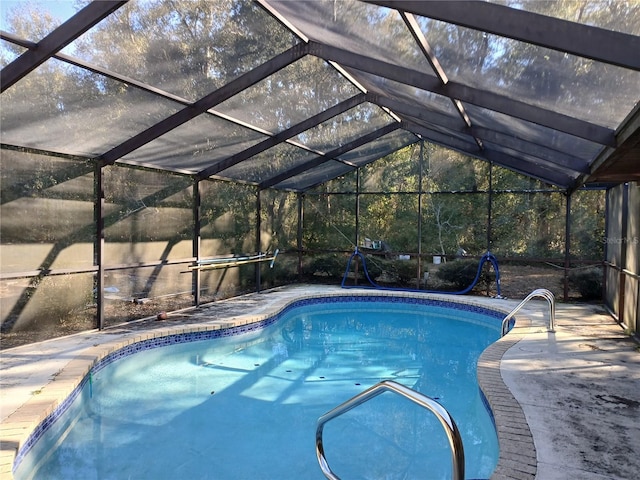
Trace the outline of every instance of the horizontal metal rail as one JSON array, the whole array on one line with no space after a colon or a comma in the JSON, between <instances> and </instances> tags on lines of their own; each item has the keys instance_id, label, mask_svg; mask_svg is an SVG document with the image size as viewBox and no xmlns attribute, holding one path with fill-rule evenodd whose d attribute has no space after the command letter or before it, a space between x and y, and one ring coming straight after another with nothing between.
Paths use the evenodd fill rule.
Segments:
<instances>
[{"instance_id":1,"label":"horizontal metal rail","mask_svg":"<svg viewBox=\"0 0 640 480\"><path fill-rule=\"evenodd\" d=\"M189 270L204 270L224 268L233 267L253 263L257 263L270 261L270 268L273 268L276 259L279 252L277 248L272 256L267 256L267 253L240 257L231 257L216 259L198 261L196 266L188 266Z\"/></svg>"},{"instance_id":2,"label":"horizontal metal rail","mask_svg":"<svg viewBox=\"0 0 640 480\"><path fill-rule=\"evenodd\" d=\"M508 322L528 301L535 297L540 297L547 300L549 307L549 321L548 332L555 332L555 297L553 293L546 289L537 289L533 291L503 319L501 331L503 337L508 331Z\"/></svg>"},{"instance_id":3,"label":"horizontal metal rail","mask_svg":"<svg viewBox=\"0 0 640 480\"><path fill-rule=\"evenodd\" d=\"M420 393L392 380L384 380L357 395L321 416L318 420L316 434L316 452L319 464L326 478L333 480L340 480L338 476L331 470L325 457L323 441L322 439L324 426L330 420L337 417L387 391L396 393L408 399L434 413L444 428L452 451L452 480L464 480L464 453L462 440L458 429L453 419L444 407L436 401Z\"/></svg>"}]
</instances>

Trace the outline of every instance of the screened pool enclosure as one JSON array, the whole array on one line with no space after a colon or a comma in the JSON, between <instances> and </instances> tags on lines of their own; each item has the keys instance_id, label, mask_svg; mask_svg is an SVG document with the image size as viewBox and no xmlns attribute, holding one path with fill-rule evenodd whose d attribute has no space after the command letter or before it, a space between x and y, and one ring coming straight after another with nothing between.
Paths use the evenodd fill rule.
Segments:
<instances>
[{"instance_id":1,"label":"screened pool enclosure","mask_svg":"<svg viewBox=\"0 0 640 480\"><path fill-rule=\"evenodd\" d=\"M580 274L590 271L597 295L620 322L635 331L639 299L640 139L640 3L632 0L444 2L325 0L298 1L168 0L22 2L4 0L2 7L1 90L1 326L3 347L111 325L281 285L304 282L340 283L348 258L357 246L368 257L377 280L396 287L454 289L442 271L491 251L505 267L502 281L507 290L519 280L530 288L551 288L564 300L582 299ZM244 261L220 265L224 259L272 258L278 250L277 261ZM492 294L488 279L477 294Z\"/></svg>"}]
</instances>

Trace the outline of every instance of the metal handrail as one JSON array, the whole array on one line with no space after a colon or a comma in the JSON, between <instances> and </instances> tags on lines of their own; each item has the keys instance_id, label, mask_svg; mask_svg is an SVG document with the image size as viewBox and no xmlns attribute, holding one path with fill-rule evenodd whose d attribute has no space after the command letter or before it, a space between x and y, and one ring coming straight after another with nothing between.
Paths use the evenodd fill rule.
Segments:
<instances>
[{"instance_id":1,"label":"metal handrail","mask_svg":"<svg viewBox=\"0 0 640 480\"><path fill-rule=\"evenodd\" d=\"M453 419L442 405L430 398L397 382L390 380L384 380L355 396L321 416L318 420L316 434L316 452L319 464L326 478L333 480L340 480L330 468L325 456L322 436L325 423L332 419L341 415L386 391L397 393L434 413L444 428L452 451L452 480L464 480L464 453L462 441L459 431Z\"/></svg>"},{"instance_id":2,"label":"metal handrail","mask_svg":"<svg viewBox=\"0 0 640 480\"><path fill-rule=\"evenodd\" d=\"M501 331L503 337L507 333L506 329L508 329L508 321L530 300L535 297L541 297L547 300L549 307L549 323L548 332L555 332L555 297L553 293L546 289L537 289L533 291L503 319Z\"/></svg>"}]
</instances>

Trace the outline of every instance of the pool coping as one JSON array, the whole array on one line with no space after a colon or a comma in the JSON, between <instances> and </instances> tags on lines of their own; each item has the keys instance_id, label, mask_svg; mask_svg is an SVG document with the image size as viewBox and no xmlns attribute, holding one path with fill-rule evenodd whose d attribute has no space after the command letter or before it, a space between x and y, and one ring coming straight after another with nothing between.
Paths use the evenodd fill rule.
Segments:
<instances>
[{"instance_id":1,"label":"pool coping","mask_svg":"<svg viewBox=\"0 0 640 480\"><path fill-rule=\"evenodd\" d=\"M497 432L500 452L497 466L492 475L490 480L505 480L509 479L532 480L537 476L537 454L532 433L521 405L513 395L503 380L500 368L503 355L512 347L518 343L531 329L532 324L531 319L524 314L519 313L515 327L499 340L485 349L478 360L477 375L479 385L488 402L493 414Z\"/></svg>"},{"instance_id":2,"label":"pool coping","mask_svg":"<svg viewBox=\"0 0 640 480\"><path fill-rule=\"evenodd\" d=\"M281 297L259 313L248 313L221 319L202 321L208 308L215 308L217 302L188 310L200 312L196 318L186 323L171 325L172 318L179 318L181 312L175 312L158 327L142 331L126 331L126 325L120 325L125 332L119 332L117 327L99 332L100 338L107 337L106 341L97 343L80 351L40 389L34 392L28 400L4 419L0 425L0 437L2 441L0 452L0 478L13 478L12 470L19 451L45 419L63 404L82 382L93 367L113 353L135 343L178 334L187 334L224 329L257 323L279 314L291 304L302 300L332 297L373 296L415 298L456 303L479 307L507 314L511 310L507 307L486 303L487 297L459 296L410 292L360 289L332 289L325 292L311 293L301 293ZM500 451L497 467L491 476L491 480L516 479L534 479L537 471L536 452L532 434L520 405L504 383L500 371L500 362L505 352L521 340L531 326L531 321L523 312L518 314L516 326L506 335L485 349L478 361L477 374L479 384L492 411L497 431Z\"/></svg>"}]
</instances>

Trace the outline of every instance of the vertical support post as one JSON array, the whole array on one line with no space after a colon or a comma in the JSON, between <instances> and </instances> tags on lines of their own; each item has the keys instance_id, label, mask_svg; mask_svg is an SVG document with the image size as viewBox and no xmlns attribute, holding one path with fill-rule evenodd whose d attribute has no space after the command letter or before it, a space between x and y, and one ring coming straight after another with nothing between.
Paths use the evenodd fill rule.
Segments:
<instances>
[{"instance_id":1,"label":"vertical support post","mask_svg":"<svg viewBox=\"0 0 640 480\"><path fill-rule=\"evenodd\" d=\"M104 207L105 199L103 181L103 170L97 161L94 168L94 223L96 227L94 245L94 263L97 267L95 284L96 282L96 304L97 308L96 315L96 329L103 330L105 321L104 302Z\"/></svg>"},{"instance_id":2,"label":"vertical support post","mask_svg":"<svg viewBox=\"0 0 640 480\"><path fill-rule=\"evenodd\" d=\"M486 248L487 252L491 252L492 246L492 216L493 194L493 162L489 162L489 189L488 193L487 216L487 241ZM488 282L486 285L486 292L487 296L490 296L490 287ZM485 265L482 267L488 272L489 270L489 262L485 262Z\"/></svg>"},{"instance_id":3,"label":"vertical support post","mask_svg":"<svg viewBox=\"0 0 640 480\"><path fill-rule=\"evenodd\" d=\"M355 223L355 241L356 249L359 245L359 227L360 205L360 167L356 171L356 197L355 214L356 218ZM356 257L354 262L355 272L355 285L358 285L358 261L359 257Z\"/></svg>"},{"instance_id":4,"label":"vertical support post","mask_svg":"<svg viewBox=\"0 0 640 480\"><path fill-rule=\"evenodd\" d=\"M256 194L256 250L257 254L261 254L261 191L258 187ZM261 290L261 262L255 262L255 271L256 291L258 294Z\"/></svg>"},{"instance_id":5,"label":"vertical support post","mask_svg":"<svg viewBox=\"0 0 640 480\"><path fill-rule=\"evenodd\" d=\"M416 288L420 289L420 282L422 271L422 207L423 185L423 175L424 153L424 140L420 140L419 156L418 201L418 217L417 221L418 233L418 249L417 282Z\"/></svg>"},{"instance_id":6,"label":"vertical support post","mask_svg":"<svg viewBox=\"0 0 640 480\"><path fill-rule=\"evenodd\" d=\"M605 198L605 229L604 233L603 272L603 294L604 304L608 306L613 311L615 307L612 305L608 305L608 279L610 266L609 263L609 244L608 240L610 227L610 196L612 191L611 187L606 189Z\"/></svg>"},{"instance_id":7,"label":"vertical support post","mask_svg":"<svg viewBox=\"0 0 640 480\"><path fill-rule=\"evenodd\" d=\"M492 242L492 214L493 192L493 162L489 162L489 190L488 194L487 217L487 252L491 252Z\"/></svg>"},{"instance_id":8,"label":"vertical support post","mask_svg":"<svg viewBox=\"0 0 640 480\"><path fill-rule=\"evenodd\" d=\"M298 262L298 280L301 281L302 279L302 269L303 247L303 233L304 211L304 193L298 193L298 207L297 230L297 240Z\"/></svg>"},{"instance_id":9,"label":"vertical support post","mask_svg":"<svg viewBox=\"0 0 640 480\"><path fill-rule=\"evenodd\" d=\"M570 249L571 241L570 243L571 229L571 203L572 198L571 193L567 193L566 198L565 227L565 238L564 273L563 281L564 291L564 302L568 302L569 292L569 280L568 276L570 265Z\"/></svg>"},{"instance_id":10,"label":"vertical support post","mask_svg":"<svg viewBox=\"0 0 640 480\"><path fill-rule=\"evenodd\" d=\"M619 281L618 310L618 322L623 325L625 324L625 301L626 275L624 271L627 266L628 216L629 218L629 183L625 183L623 186L623 193L621 213L621 233L619 241L615 242L615 245L619 246L620 250Z\"/></svg>"},{"instance_id":11,"label":"vertical support post","mask_svg":"<svg viewBox=\"0 0 640 480\"><path fill-rule=\"evenodd\" d=\"M359 240L360 236L359 222L360 214L360 191L361 173L361 169L357 167L356 172L356 194L355 217L355 243L356 247L361 244Z\"/></svg>"},{"instance_id":12,"label":"vertical support post","mask_svg":"<svg viewBox=\"0 0 640 480\"><path fill-rule=\"evenodd\" d=\"M193 186L193 222L194 226L193 230L192 247L192 254L196 261L199 261L201 257L201 210L200 212L201 203L200 180L196 179ZM192 274L193 302L195 306L200 306L201 300L201 274L200 269L193 269Z\"/></svg>"}]
</instances>

